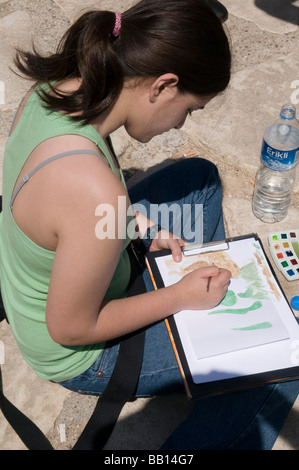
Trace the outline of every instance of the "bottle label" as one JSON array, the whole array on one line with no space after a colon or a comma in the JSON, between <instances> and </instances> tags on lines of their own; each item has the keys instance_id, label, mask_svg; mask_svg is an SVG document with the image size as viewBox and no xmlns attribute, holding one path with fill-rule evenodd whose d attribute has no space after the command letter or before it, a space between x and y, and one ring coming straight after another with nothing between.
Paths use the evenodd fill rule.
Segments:
<instances>
[{"instance_id":1,"label":"bottle label","mask_svg":"<svg viewBox=\"0 0 299 470\"><path fill-rule=\"evenodd\" d=\"M280 171L284 171L289 170L293 168L297 165L299 158L299 148L291 150L278 150L274 148L267 144L264 139L261 152L261 159L264 165L273 170Z\"/></svg>"}]
</instances>

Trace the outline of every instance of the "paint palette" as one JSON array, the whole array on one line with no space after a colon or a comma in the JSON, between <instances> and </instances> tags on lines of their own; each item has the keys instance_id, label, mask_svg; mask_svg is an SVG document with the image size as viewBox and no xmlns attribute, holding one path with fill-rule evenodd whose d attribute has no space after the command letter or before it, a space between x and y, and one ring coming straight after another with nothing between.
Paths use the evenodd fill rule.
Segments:
<instances>
[{"instance_id":1,"label":"paint palette","mask_svg":"<svg viewBox=\"0 0 299 470\"><path fill-rule=\"evenodd\" d=\"M292 230L287 230L282 232L278 232L270 234L268 239L270 251L272 257L277 267L282 273L286 279L290 281L295 280L299 280L299 229L294 229Z\"/></svg>"}]
</instances>

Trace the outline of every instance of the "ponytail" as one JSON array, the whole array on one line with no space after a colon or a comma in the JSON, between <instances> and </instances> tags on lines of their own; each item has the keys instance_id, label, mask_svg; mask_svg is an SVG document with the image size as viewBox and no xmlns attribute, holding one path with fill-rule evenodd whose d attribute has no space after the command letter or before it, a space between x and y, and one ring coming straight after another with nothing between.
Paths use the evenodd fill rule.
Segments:
<instances>
[{"instance_id":1,"label":"ponytail","mask_svg":"<svg viewBox=\"0 0 299 470\"><path fill-rule=\"evenodd\" d=\"M108 108L116 99L122 88L124 79L122 68L112 44L117 39L112 37L112 33L115 22L115 14L107 11L91 11L81 16L77 22L72 25L62 38L55 53L47 57L43 57L34 49L33 53L21 51L16 53L15 63L20 72L39 83L48 83L52 93L48 93L41 88L38 92L42 99L50 109L59 109L69 114L74 114L73 119L89 122ZM54 82L77 78L82 79L79 89L71 93L62 93L56 88Z\"/></svg>"},{"instance_id":2,"label":"ponytail","mask_svg":"<svg viewBox=\"0 0 299 470\"><path fill-rule=\"evenodd\" d=\"M166 73L175 73L179 78L178 86L181 91L200 96L214 95L224 90L229 83L231 70L231 57L229 43L221 22L204 0L142 0L121 15L121 26L115 35L116 14L109 11L93 11L83 14L66 32L54 54L44 57L35 51L31 52L17 51L15 63L21 72L39 83L47 82L52 90L48 93L40 89L39 93L48 108L60 110L72 115L73 119L89 122L109 108L122 90L125 79L157 77ZM81 79L81 86L74 92L64 93L55 88L55 83L74 78Z\"/></svg>"}]
</instances>

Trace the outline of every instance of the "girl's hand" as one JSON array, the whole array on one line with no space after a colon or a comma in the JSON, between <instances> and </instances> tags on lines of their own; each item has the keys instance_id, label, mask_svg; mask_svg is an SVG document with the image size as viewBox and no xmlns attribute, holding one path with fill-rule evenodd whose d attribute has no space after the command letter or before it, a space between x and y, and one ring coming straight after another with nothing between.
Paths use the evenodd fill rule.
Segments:
<instances>
[{"instance_id":1,"label":"girl's hand","mask_svg":"<svg viewBox=\"0 0 299 470\"><path fill-rule=\"evenodd\" d=\"M159 232L153 240L150 247L149 251L157 251L165 249L171 250L174 261L180 262L182 258L182 254L181 247L186 245L187 243L183 240L174 236L173 234L164 229Z\"/></svg>"},{"instance_id":2,"label":"girl's hand","mask_svg":"<svg viewBox=\"0 0 299 470\"><path fill-rule=\"evenodd\" d=\"M231 276L231 272L213 265L200 268L186 275L182 280L177 283L177 287L181 289L182 293L181 299L182 303L182 309L207 309L212 308L219 304L226 295ZM166 230L161 230L153 240L149 251L156 251L164 249L169 249L171 250L174 261L179 262L182 260L182 254L181 247L188 244L183 239L177 238L171 233Z\"/></svg>"},{"instance_id":3,"label":"girl's hand","mask_svg":"<svg viewBox=\"0 0 299 470\"><path fill-rule=\"evenodd\" d=\"M178 288L180 288L182 293L181 296L182 309L207 309L212 308L219 304L226 295L231 276L231 272L213 265L197 269L183 277L177 284Z\"/></svg>"}]
</instances>

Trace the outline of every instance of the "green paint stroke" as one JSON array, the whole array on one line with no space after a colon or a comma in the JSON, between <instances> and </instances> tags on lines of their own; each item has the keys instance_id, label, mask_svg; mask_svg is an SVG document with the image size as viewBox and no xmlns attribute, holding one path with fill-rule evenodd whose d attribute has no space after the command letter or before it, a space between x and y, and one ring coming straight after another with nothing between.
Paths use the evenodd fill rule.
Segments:
<instances>
[{"instance_id":1,"label":"green paint stroke","mask_svg":"<svg viewBox=\"0 0 299 470\"><path fill-rule=\"evenodd\" d=\"M241 276L246 280L251 283L253 283L253 286L258 287L259 287L263 284L261 284L261 280L259 277L259 272L254 260L241 268L240 273L241 271Z\"/></svg>"},{"instance_id":2,"label":"green paint stroke","mask_svg":"<svg viewBox=\"0 0 299 470\"><path fill-rule=\"evenodd\" d=\"M228 309L219 310L215 311L209 312L209 315L212 315L221 313L240 314L246 314L247 312L261 308L262 304L260 301L255 301L250 307L246 308Z\"/></svg>"},{"instance_id":3,"label":"green paint stroke","mask_svg":"<svg viewBox=\"0 0 299 470\"><path fill-rule=\"evenodd\" d=\"M260 277L258 269L254 261L252 261L246 265L241 268L240 273L243 279L247 281L251 290L252 288L252 298L259 299L264 299L268 298L268 294L267 290L265 290L263 282ZM248 296L251 294L248 290L240 296Z\"/></svg>"},{"instance_id":4,"label":"green paint stroke","mask_svg":"<svg viewBox=\"0 0 299 470\"><path fill-rule=\"evenodd\" d=\"M253 298L254 293L252 288L249 287L244 293L239 293L238 296L242 298Z\"/></svg>"},{"instance_id":5,"label":"green paint stroke","mask_svg":"<svg viewBox=\"0 0 299 470\"><path fill-rule=\"evenodd\" d=\"M226 295L225 297L220 304L226 306L232 306L237 302L237 298L235 293L231 290L228 290Z\"/></svg>"},{"instance_id":6,"label":"green paint stroke","mask_svg":"<svg viewBox=\"0 0 299 470\"><path fill-rule=\"evenodd\" d=\"M272 327L272 324L269 322L263 322L261 323L255 324L247 327L239 328L232 328L232 330L241 331L245 331L254 330L270 328Z\"/></svg>"}]
</instances>

